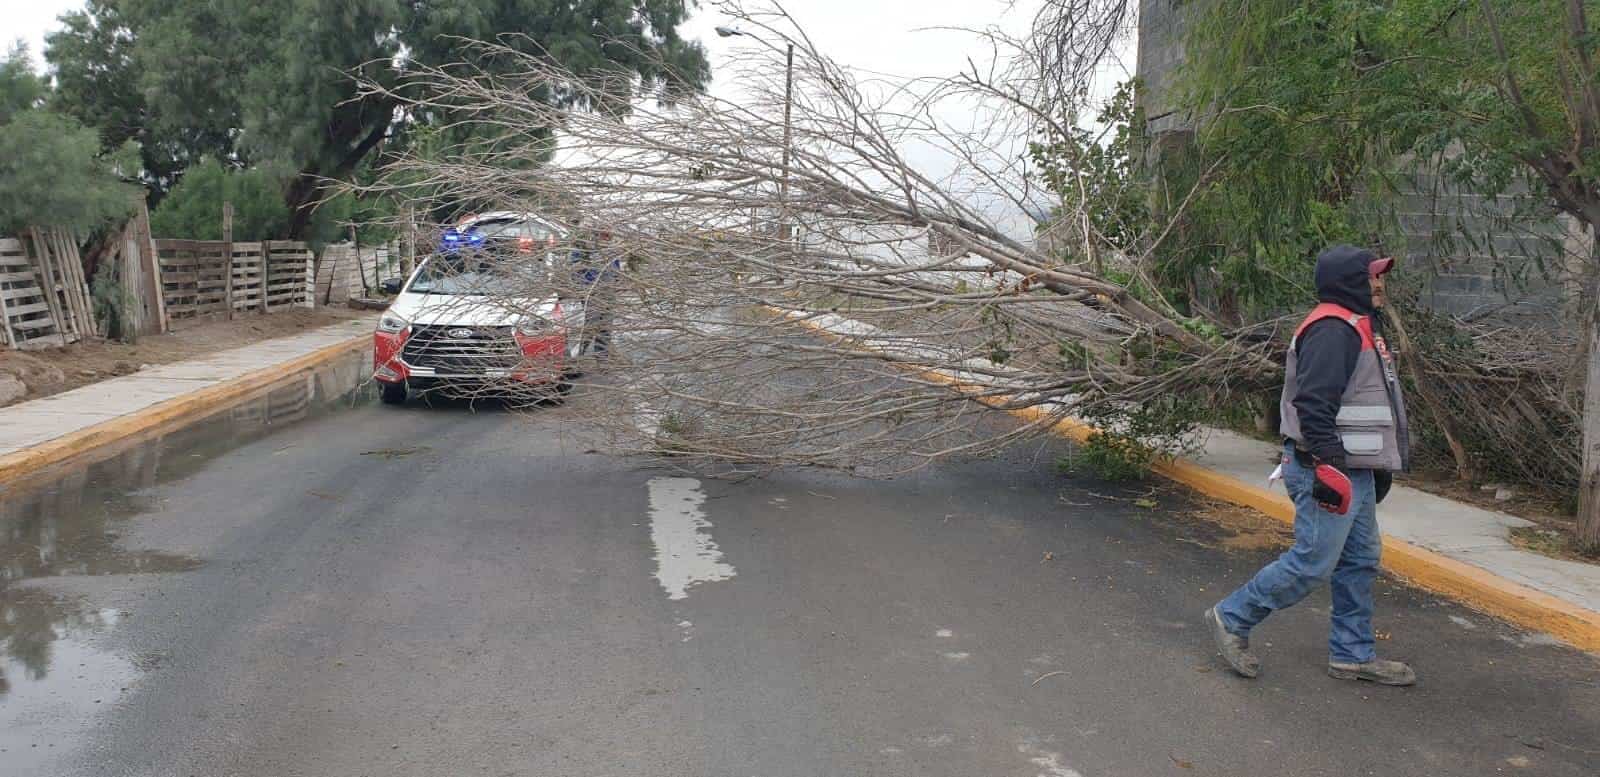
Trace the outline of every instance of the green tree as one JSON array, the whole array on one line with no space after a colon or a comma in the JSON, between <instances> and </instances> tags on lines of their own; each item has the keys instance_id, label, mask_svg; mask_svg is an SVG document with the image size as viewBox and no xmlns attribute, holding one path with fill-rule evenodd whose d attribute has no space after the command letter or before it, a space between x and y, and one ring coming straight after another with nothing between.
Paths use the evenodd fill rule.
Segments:
<instances>
[{"instance_id":1,"label":"green tree","mask_svg":"<svg viewBox=\"0 0 1600 777\"><path fill-rule=\"evenodd\" d=\"M184 93L180 99L198 99L182 122L168 121L152 112L136 53L134 33L120 2L113 0L88 0L83 11L62 15L63 29L48 36L45 55L56 84L50 101L53 108L99 130L104 148L115 149L130 141L139 143L142 181L149 193L150 206L154 207L190 165L205 157L225 159L236 165L244 164L235 148L237 117L230 97L197 89ZM190 83L199 84L203 60L195 59L181 64L194 76Z\"/></svg>"},{"instance_id":2,"label":"green tree","mask_svg":"<svg viewBox=\"0 0 1600 777\"><path fill-rule=\"evenodd\" d=\"M1319 244L1296 239L1321 229L1376 237L1383 229L1362 211L1389 188L1388 176L1407 165L1434 166L1454 183L1479 194L1496 195L1524 185L1595 234L1600 224L1600 83L1594 54L1600 38L1589 18L1600 4L1592 0L1210 0L1200 8L1187 49L1191 55L1185 106L1200 122L1195 141L1199 153L1228 160L1228 173L1211 202L1236 205L1215 219L1233 215L1238 233L1223 251L1292 255ZM1600 254L1582 258L1580 302L1585 313L1586 397L1579 519L1579 542L1600 547L1600 265Z\"/></svg>"},{"instance_id":3,"label":"green tree","mask_svg":"<svg viewBox=\"0 0 1600 777\"><path fill-rule=\"evenodd\" d=\"M0 60L0 125L7 123L18 114L39 106L48 92L48 82L33 72L26 45L17 42L8 52L4 60Z\"/></svg>"},{"instance_id":4,"label":"green tree","mask_svg":"<svg viewBox=\"0 0 1600 777\"><path fill-rule=\"evenodd\" d=\"M152 232L156 237L207 240L220 240L222 236L222 212L225 201L233 206L233 239L241 241L285 239L289 232L291 214L282 197L284 178L265 168L233 169L213 159L208 159L188 169L177 184L151 213ZM371 224L391 218L384 203L358 199L350 192L341 192L317 209L303 237L318 245L346 238L349 223L358 224L358 239L367 244L386 241L390 236L382 227Z\"/></svg>"},{"instance_id":5,"label":"green tree","mask_svg":"<svg viewBox=\"0 0 1600 777\"><path fill-rule=\"evenodd\" d=\"M233 205L233 236L235 240L250 241L282 238L287 232L289 212L283 201L281 180L262 169L230 170L212 158L190 168L151 214L151 233L157 237L205 240L222 239L222 213L224 201Z\"/></svg>"},{"instance_id":6,"label":"green tree","mask_svg":"<svg viewBox=\"0 0 1600 777\"><path fill-rule=\"evenodd\" d=\"M74 119L40 107L48 98L47 83L32 72L26 49L18 45L0 63L0 234L12 234L29 226L62 226L79 230L89 230L128 212L138 189L122 181L137 168L136 149L130 145L105 154L97 134Z\"/></svg>"},{"instance_id":7,"label":"green tree","mask_svg":"<svg viewBox=\"0 0 1600 777\"><path fill-rule=\"evenodd\" d=\"M699 87L708 75L701 47L680 38L675 30L688 14L687 0L459 0L443 3L380 0L92 0L84 11L64 17L67 28L49 40L49 57L60 73L72 72L71 100L83 102L76 115L104 117L95 126L137 127L137 135L175 161L199 151L234 162L266 166L286 174L284 201L290 211L289 236L305 236L330 180L348 180L383 143L398 141L412 125L438 118L399 112L395 98L359 92L355 76L388 86L400 85L405 73L419 64L444 65L462 59L461 38L489 39L515 32L511 45L545 53L580 75L630 73L633 86L606 104L579 107L622 111L637 97L668 86ZM96 88L94 73L114 73L117 83L136 84L137 101L122 91ZM552 102L578 103L574 94L541 94Z\"/></svg>"}]
</instances>

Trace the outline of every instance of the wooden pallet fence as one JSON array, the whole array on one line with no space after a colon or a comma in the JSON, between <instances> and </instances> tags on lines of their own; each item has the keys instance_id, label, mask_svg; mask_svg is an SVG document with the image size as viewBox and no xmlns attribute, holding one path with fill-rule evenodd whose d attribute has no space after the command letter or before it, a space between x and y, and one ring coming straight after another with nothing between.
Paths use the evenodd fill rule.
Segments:
<instances>
[{"instance_id":1,"label":"wooden pallet fence","mask_svg":"<svg viewBox=\"0 0 1600 777\"><path fill-rule=\"evenodd\" d=\"M220 241L204 241L160 239L154 241L159 262L163 298L169 322L206 314L226 312L225 299L229 261L223 250L224 244Z\"/></svg>"},{"instance_id":2,"label":"wooden pallet fence","mask_svg":"<svg viewBox=\"0 0 1600 777\"><path fill-rule=\"evenodd\" d=\"M312 254L305 243L297 241L236 242L231 244L231 256L224 252L230 245L222 241L154 240L160 262L163 299L169 321L213 313L225 313L230 307L236 312L248 311L267 312L306 305L308 298L308 267Z\"/></svg>"},{"instance_id":3,"label":"wooden pallet fence","mask_svg":"<svg viewBox=\"0 0 1600 777\"><path fill-rule=\"evenodd\" d=\"M265 295L263 309L270 311L296 307L309 307L312 299L311 275L314 256L307 243L296 241L268 241L263 244L266 270L264 280Z\"/></svg>"},{"instance_id":4,"label":"wooden pallet fence","mask_svg":"<svg viewBox=\"0 0 1600 777\"><path fill-rule=\"evenodd\" d=\"M231 295L231 302L234 312L266 311L266 256L261 242L235 242L231 244L232 255L231 270L232 278L231 285L227 290Z\"/></svg>"},{"instance_id":5,"label":"wooden pallet fence","mask_svg":"<svg viewBox=\"0 0 1600 777\"><path fill-rule=\"evenodd\" d=\"M22 241L14 238L0 238L0 337L5 345L12 348L32 348L64 345L66 341L57 325L53 307L49 302Z\"/></svg>"}]
</instances>

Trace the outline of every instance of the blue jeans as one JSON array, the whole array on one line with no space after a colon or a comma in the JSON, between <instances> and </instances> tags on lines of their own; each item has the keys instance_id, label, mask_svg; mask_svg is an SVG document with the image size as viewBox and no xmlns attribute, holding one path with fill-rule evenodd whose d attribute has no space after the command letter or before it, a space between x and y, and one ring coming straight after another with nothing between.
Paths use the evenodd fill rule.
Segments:
<instances>
[{"instance_id":1,"label":"blue jeans","mask_svg":"<svg viewBox=\"0 0 1600 777\"><path fill-rule=\"evenodd\" d=\"M1376 658L1372 616L1374 609L1373 584L1377 574L1382 540L1376 521L1374 478L1371 470L1349 470L1354 490L1353 503L1347 515L1341 516L1323 510L1312 496L1313 471L1296 463L1292 442L1285 445L1284 481L1295 508L1294 545L1217 605L1217 611L1226 630L1243 638L1272 612L1295 605L1321 583L1331 581L1332 600L1330 646L1330 661L1345 663L1364 663Z\"/></svg>"}]
</instances>

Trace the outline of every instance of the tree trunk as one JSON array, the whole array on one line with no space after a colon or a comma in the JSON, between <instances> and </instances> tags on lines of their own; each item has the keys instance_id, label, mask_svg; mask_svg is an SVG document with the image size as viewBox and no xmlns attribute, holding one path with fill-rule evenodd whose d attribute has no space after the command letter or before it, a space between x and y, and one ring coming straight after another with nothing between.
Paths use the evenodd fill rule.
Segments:
<instances>
[{"instance_id":1,"label":"tree trunk","mask_svg":"<svg viewBox=\"0 0 1600 777\"><path fill-rule=\"evenodd\" d=\"M309 227L314 211L320 200L324 184L316 172L308 169L303 171L294 178L285 192L285 203L290 212L287 240L304 240Z\"/></svg>"},{"instance_id":2,"label":"tree trunk","mask_svg":"<svg viewBox=\"0 0 1600 777\"><path fill-rule=\"evenodd\" d=\"M1576 533L1576 543L1581 549L1600 550L1600 301L1591 291L1586 304L1584 347L1587 367L1583 408L1582 453Z\"/></svg>"}]
</instances>

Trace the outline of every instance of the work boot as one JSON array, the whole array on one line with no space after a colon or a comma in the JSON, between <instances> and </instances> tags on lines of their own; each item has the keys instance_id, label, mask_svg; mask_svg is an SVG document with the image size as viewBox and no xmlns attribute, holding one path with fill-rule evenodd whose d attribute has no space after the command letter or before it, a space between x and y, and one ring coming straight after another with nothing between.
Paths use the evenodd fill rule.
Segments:
<instances>
[{"instance_id":1,"label":"work boot","mask_svg":"<svg viewBox=\"0 0 1600 777\"><path fill-rule=\"evenodd\" d=\"M1408 665L1399 661L1378 659L1363 663L1343 663L1330 661L1328 668L1329 675L1335 678L1345 680L1363 680L1389 686L1410 686L1416 682L1416 675Z\"/></svg>"},{"instance_id":2,"label":"work boot","mask_svg":"<svg viewBox=\"0 0 1600 777\"><path fill-rule=\"evenodd\" d=\"M1236 673L1247 678L1254 678L1259 674L1260 661L1248 651L1248 639L1233 634L1226 629L1214 605L1205 612L1204 617L1212 635L1217 648L1225 660Z\"/></svg>"}]
</instances>

